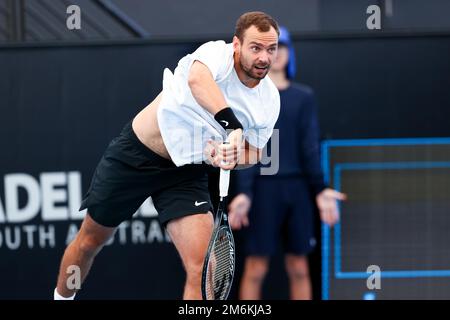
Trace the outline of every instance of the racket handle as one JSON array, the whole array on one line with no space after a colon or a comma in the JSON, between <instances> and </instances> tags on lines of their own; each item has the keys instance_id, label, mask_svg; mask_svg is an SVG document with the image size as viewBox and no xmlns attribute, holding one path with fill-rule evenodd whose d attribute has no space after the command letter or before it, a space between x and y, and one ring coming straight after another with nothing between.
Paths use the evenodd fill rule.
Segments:
<instances>
[{"instance_id":1,"label":"racket handle","mask_svg":"<svg viewBox=\"0 0 450 320\"><path fill-rule=\"evenodd\" d=\"M230 179L230 170L228 170L220 169L219 188L220 193L220 197L223 198L227 196L228 194L229 185Z\"/></svg>"}]
</instances>

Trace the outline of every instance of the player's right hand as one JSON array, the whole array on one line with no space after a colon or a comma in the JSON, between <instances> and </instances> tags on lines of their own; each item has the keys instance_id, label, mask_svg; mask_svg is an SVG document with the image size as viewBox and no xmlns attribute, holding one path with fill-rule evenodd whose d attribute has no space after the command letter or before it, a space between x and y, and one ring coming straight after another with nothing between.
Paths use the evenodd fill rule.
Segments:
<instances>
[{"instance_id":1,"label":"player's right hand","mask_svg":"<svg viewBox=\"0 0 450 320\"><path fill-rule=\"evenodd\" d=\"M242 193L236 196L230 204L228 208L228 213L230 225L233 230L238 230L242 227L246 227L249 225L248 214L251 204L251 200L246 194Z\"/></svg>"},{"instance_id":2,"label":"player's right hand","mask_svg":"<svg viewBox=\"0 0 450 320\"><path fill-rule=\"evenodd\" d=\"M208 142L207 151L207 157L209 161L213 166L228 170L235 168L240 158L241 151L243 143L243 129L235 129L229 134L227 139L227 143L223 143L219 144L217 142L211 141Z\"/></svg>"}]
</instances>

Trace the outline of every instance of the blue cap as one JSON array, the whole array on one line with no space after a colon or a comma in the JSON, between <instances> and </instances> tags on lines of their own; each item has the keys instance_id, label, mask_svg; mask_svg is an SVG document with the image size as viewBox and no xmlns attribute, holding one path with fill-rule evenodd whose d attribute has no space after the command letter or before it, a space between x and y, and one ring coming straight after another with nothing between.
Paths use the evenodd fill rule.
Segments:
<instances>
[{"instance_id":1,"label":"blue cap","mask_svg":"<svg viewBox=\"0 0 450 320\"><path fill-rule=\"evenodd\" d=\"M296 65L295 52L290 35L289 31L283 26L279 26L280 33L278 41L279 45L285 45L288 47L289 53L289 59L288 63L286 67L286 71L287 77L292 80L295 76L296 72Z\"/></svg>"}]
</instances>

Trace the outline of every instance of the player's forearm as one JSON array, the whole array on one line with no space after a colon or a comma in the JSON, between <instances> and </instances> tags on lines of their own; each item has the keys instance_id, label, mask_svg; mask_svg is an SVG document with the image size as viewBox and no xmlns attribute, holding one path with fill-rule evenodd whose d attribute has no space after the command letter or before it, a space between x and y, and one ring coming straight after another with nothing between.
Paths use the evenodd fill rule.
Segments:
<instances>
[{"instance_id":1,"label":"player's forearm","mask_svg":"<svg viewBox=\"0 0 450 320\"><path fill-rule=\"evenodd\" d=\"M220 89L217 85L213 78L211 73L207 67L199 61L195 61L191 68L188 80L188 84L191 90L193 96L198 104L214 115L222 109L226 107L227 105L226 101Z\"/></svg>"}]
</instances>

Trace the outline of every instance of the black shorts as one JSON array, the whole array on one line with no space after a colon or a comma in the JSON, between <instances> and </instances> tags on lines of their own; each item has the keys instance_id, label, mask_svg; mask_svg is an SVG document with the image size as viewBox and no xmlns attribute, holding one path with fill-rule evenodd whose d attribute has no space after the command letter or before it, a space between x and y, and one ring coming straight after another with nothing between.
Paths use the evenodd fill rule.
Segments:
<instances>
[{"instance_id":1,"label":"black shorts","mask_svg":"<svg viewBox=\"0 0 450 320\"><path fill-rule=\"evenodd\" d=\"M160 223L164 226L172 219L188 215L212 211L212 207L208 187L207 164L191 164L178 167L171 161L160 156L142 144L133 131L130 121L124 128L119 136L113 139L108 146L95 171L88 191L82 201L80 211L87 208L90 216L99 224L109 227L116 227L122 222L131 218L144 201L151 196L159 217Z\"/></svg>"}]
</instances>

